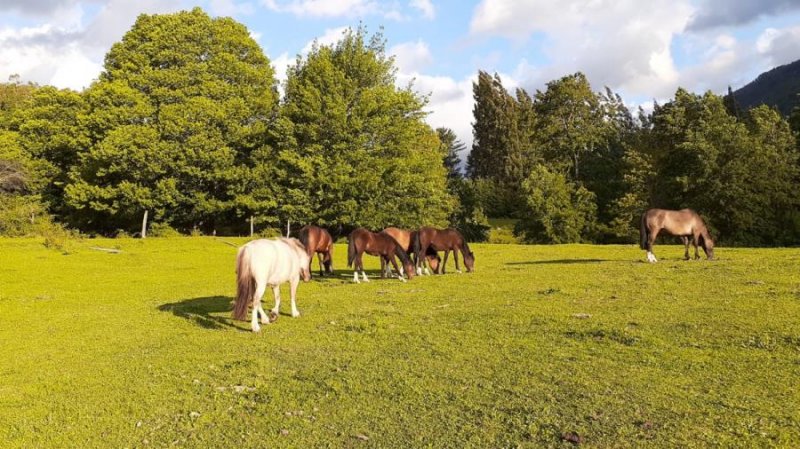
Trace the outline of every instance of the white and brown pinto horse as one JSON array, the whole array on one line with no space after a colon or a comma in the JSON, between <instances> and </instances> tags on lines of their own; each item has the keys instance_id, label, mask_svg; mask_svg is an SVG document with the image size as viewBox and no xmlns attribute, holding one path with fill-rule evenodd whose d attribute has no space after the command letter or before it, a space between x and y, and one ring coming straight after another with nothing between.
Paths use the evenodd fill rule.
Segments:
<instances>
[{"instance_id":1,"label":"white and brown pinto horse","mask_svg":"<svg viewBox=\"0 0 800 449\"><path fill-rule=\"evenodd\" d=\"M675 210L649 209L641 216L640 239L640 248L647 251L647 260L652 263L658 262L652 251L653 244L661 231L681 238L685 246L685 260L689 260L689 242L693 244L695 251L695 259L699 259L698 246L702 247L709 260L714 259L714 243L701 217L694 211L690 209Z\"/></svg>"},{"instance_id":2,"label":"white and brown pinto horse","mask_svg":"<svg viewBox=\"0 0 800 449\"><path fill-rule=\"evenodd\" d=\"M238 320L245 320L249 306L252 305L251 325L253 332L260 332L258 320L260 314L262 324L268 324L276 319L280 305L280 284L290 282L292 316L297 318L300 314L296 305L296 293L301 276L304 281L310 281L310 259L305 248L300 241L294 238L281 238L272 240L262 239L252 241L239 248L236 262L237 284L237 295L232 316ZM260 302L268 285L272 287L276 305L271 311L271 316L266 314Z\"/></svg>"}]
</instances>

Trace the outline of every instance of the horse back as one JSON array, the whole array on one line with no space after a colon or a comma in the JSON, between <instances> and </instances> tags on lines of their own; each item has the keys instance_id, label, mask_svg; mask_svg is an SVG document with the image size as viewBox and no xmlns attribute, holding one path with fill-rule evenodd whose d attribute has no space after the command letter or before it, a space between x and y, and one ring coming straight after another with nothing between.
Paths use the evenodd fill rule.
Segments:
<instances>
[{"instance_id":1,"label":"horse back","mask_svg":"<svg viewBox=\"0 0 800 449\"><path fill-rule=\"evenodd\" d=\"M390 236L395 239L400 246L407 252L411 250L412 244L412 233L406 230L394 227L389 227L382 231Z\"/></svg>"},{"instance_id":2,"label":"horse back","mask_svg":"<svg viewBox=\"0 0 800 449\"><path fill-rule=\"evenodd\" d=\"M258 239L247 244L250 260L250 265L251 273L258 283L264 283L268 285L277 285L299 277L300 271L300 263L296 253L288 244L279 240Z\"/></svg>"},{"instance_id":3,"label":"horse back","mask_svg":"<svg viewBox=\"0 0 800 449\"><path fill-rule=\"evenodd\" d=\"M644 222L650 231L661 230L673 235L680 236L692 235L696 232L705 231L705 226L703 220L694 210L690 209L673 210L659 209L650 209L644 213Z\"/></svg>"}]
</instances>

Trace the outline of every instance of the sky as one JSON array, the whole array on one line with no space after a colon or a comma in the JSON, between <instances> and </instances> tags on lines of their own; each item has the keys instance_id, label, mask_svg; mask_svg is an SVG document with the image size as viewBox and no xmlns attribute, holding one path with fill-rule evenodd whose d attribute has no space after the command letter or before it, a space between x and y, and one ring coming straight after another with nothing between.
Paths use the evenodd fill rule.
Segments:
<instances>
[{"instance_id":1,"label":"sky","mask_svg":"<svg viewBox=\"0 0 800 449\"><path fill-rule=\"evenodd\" d=\"M521 87L531 93L545 88L547 82L578 71L585 73L596 92L611 87L633 108L672 98L678 86L699 93L709 90L720 94L743 86L765 71L800 58L800 0L316 0L0 0L0 82L18 74L21 80L81 90L99 76L106 52L131 26L139 14L167 13L199 6L213 16L229 16L246 25L274 66L279 80L285 80L286 67L309 50L314 39L323 44L336 42L345 28L364 25L370 34L382 29L389 53L395 57L398 87L411 84L420 94L429 95L427 122L433 127L450 127L469 148L472 141L472 84L480 70L499 74L506 89Z\"/></svg>"}]
</instances>

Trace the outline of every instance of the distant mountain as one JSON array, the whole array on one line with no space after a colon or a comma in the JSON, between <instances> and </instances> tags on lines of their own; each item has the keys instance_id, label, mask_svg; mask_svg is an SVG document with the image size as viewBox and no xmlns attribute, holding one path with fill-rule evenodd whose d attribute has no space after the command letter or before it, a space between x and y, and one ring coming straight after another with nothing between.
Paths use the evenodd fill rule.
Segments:
<instances>
[{"instance_id":1,"label":"distant mountain","mask_svg":"<svg viewBox=\"0 0 800 449\"><path fill-rule=\"evenodd\" d=\"M738 106L744 110L763 104L771 106L777 106L779 110L784 116L788 116L794 107L800 104L800 65L800 59L789 64L777 67L760 75L753 81L734 92L734 97Z\"/></svg>"}]
</instances>

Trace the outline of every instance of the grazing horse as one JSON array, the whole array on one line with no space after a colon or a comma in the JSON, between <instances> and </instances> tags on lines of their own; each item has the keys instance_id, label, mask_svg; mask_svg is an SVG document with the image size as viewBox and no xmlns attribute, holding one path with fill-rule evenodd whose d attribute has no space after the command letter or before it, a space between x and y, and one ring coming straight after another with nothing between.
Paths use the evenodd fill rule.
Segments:
<instances>
[{"instance_id":1,"label":"grazing horse","mask_svg":"<svg viewBox=\"0 0 800 449\"><path fill-rule=\"evenodd\" d=\"M354 282L359 283L358 272L360 269L364 281L368 282L369 280L363 268L362 256L364 252L374 256L378 256L382 258L384 262L391 262L401 281L405 282L403 275L404 271L410 280L414 275L414 265L405 251L397 241L389 235L385 233L373 233L363 228L357 228L349 234L348 251L348 267L354 264ZM395 257L400 258L404 270L399 269ZM381 275L383 278L384 274L382 271Z\"/></svg>"},{"instance_id":2,"label":"grazing horse","mask_svg":"<svg viewBox=\"0 0 800 449\"><path fill-rule=\"evenodd\" d=\"M383 230L384 233L388 234L394 238L406 252L410 256L414 256L413 260L416 266L416 255L413 246L414 241L417 231L410 231L394 227L390 227ZM433 272L438 273L438 271L441 260L438 254L433 248L429 248L425 255L423 262L427 264ZM388 271L388 265L382 260L381 266L382 272L385 266ZM421 275L423 271L418 269L416 274ZM427 267L425 267L426 274L430 274Z\"/></svg>"},{"instance_id":3,"label":"grazing horse","mask_svg":"<svg viewBox=\"0 0 800 449\"><path fill-rule=\"evenodd\" d=\"M426 254L430 247L437 251L444 251L444 259L441 265L441 271L444 275L449 252L453 250L456 269L460 274L458 258L459 249L462 252L465 266L468 272L472 272L474 268L474 253L470 250L466 241L458 230L450 228L441 230L431 227L421 227L417 233L414 243L414 249L417 255L417 263L419 266L421 253L425 252Z\"/></svg>"},{"instance_id":4,"label":"grazing horse","mask_svg":"<svg viewBox=\"0 0 800 449\"><path fill-rule=\"evenodd\" d=\"M233 317L238 320L245 320L248 306L252 304L251 325L253 332L259 332L258 316L261 315L261 324L268 324L276 319L280 305L280 284L290 281L292 316L297 318L300 314L296 305L296 293L300 277L305 281L310 281L309 257L304 246L295 238L279 238L273 240L261 239L252 241L239 248L236 262L237 284L237 296L234 306ZM271 312L272 317L266 314L261 304L261 300L267 286L272 287L275 300L275 305Z\"/></svg>"},{"instance_id":5,"label":"grazing horse","mask_svg":"<svg viewBox=\"0 0 800 449\"><path fill-rule=\"evenodd\" d=\"M664 231L672 235L680 237L685 246L685 260L689 260L689 241L693 244L695 251L695 259L699 259L698 246L702 247L709 260L714 259L714 243L701 217L694 211L690 209L683 209L678 211L659 209L649 209L641 216L640 237L640 248L647 251L647 260L652 263L658 262L652 251L653 244L660 231Z\"/></svg>"},{"instance_id":6,"label":"grazing horse","mask_svg":"<svg viewBox=\"0 0 800 449\"><path fill-rule=\"evenodd\" d=\"M319 263L321 277L324 273L333 274L333 266L332 268L333 239L330 234L326 229L313 225L307 225L299 230L299 240L305 246L309 259L310 264L316 252Z\"/></svg>"}]
</instances>

